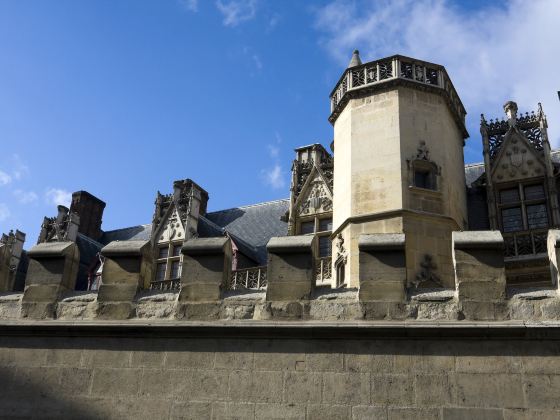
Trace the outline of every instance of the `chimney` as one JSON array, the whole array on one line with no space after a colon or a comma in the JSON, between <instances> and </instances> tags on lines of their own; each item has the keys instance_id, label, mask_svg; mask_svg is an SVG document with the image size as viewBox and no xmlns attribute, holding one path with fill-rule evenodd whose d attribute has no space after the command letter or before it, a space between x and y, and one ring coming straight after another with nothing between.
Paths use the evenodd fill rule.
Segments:
<instances>
[{"instance_id":1,"label":"chimney","mask_svg":"<svg viewBox=\"0 0 560 420\"><path fill-rule=\"evenodd\" d=\"M72 194L72 201L70 209L71 213L76 213L79 217L79 225L78 232L95 240L98 240L102 234L101 226L103 213L106 203L93 195L86 191L77 191Z\"/></svg>"}]
</instances>

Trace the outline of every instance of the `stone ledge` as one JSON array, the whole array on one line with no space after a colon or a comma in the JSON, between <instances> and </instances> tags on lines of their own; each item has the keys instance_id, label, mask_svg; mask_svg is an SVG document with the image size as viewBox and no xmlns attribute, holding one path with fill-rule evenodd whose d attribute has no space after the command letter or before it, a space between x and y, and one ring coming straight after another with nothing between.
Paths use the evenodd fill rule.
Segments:
<instances>
[{"instance_id":1,"label":"stone ledge","mask_svg":"<svg viewBox=\"0 0 560 420\"><path fill-rule=\"evenodd\" d=\"M383 251L404 249L405 245L405 234L397 233L387 233L385 234L382 233L378 234L361 234L359 237L358 246L360 251Z\"/></svg>"},{"instance_id":2,"label":"stone ledge","mask_svg":"<svg viewBox=\"0 0 560 420\"><path fill-rule=\"evenodd\" d=\"M273 237L269 241L266 246L268 251L274 253L287 253L310 252L313 244L314 236L312 235L301 235L299 236Z\"/></svg>"},{"instance_id":3,"label":"stone ledge","mask_svg":"<svg viewBox=\"0 0 560 420\"><path fill-rule=\"evenodd\" d=\"M123 337L130 338L151 336L156 337L211 338L221 337L262 339L279 337L286 338L327 339L368 339L372 338L441 339L455 338L466 339L499 339L530 340L539 339L560 340L560 322L527 322L519 321L497 322L453 321L442 322L372 321L339 321L335 322L315 321L292 322L288 321L257 321L246 320L205 322L207 321L172 321L148 322L139 320L90 322L47 321L8 320L0 322L0 336L54 336Z\"/></svg>"},{"instance_id":4,"label":"stone ledge","mask_svg":"<svg viewBox=\"0 0 560 420\"><path fill-rule=\"evenodd\" d=\"M46 258L59 257L65 255L70 252L71 247L75 246L74 242L67 241L65 242L57 242L43 243L36 245L30 249L27 253L28 257L32 259L37 258Z\"/></svg>"},{"instance_id":5,"label":"stone ledge","mask_svg":"<svg viewBox=\"0 0 560 420\"><path fill-rule=\"evenodd\" d=\"M101 249L101 254L106 257L135 256L139 256L143 255L143 247L149 243L148 241L113 241Z\"/></svg>"},{"instance_id":6,"label":"stone ledge","mask_svg":"<svg viewBox=\"0 0 560 420\"><path fill-rule=\"evenodd\" d=\"M504 249L503 237L499 231L455 231L452 233L454 248L462 250L467 249L493 249L500 250Z\"/></svg>"},{"instance_id":7,"label":"stone ledge","mask_svg":"<svg viewBox=\"0 0 560 420\"><path fill-rule=\"evenodd\" d=\"M219 237L217 238L199 238L191 239L185 242L182 247L182 253L186 255L211 255L222 254L225 252L225 248L230 238L224 237Z\"/></svg>"}]
</instances>

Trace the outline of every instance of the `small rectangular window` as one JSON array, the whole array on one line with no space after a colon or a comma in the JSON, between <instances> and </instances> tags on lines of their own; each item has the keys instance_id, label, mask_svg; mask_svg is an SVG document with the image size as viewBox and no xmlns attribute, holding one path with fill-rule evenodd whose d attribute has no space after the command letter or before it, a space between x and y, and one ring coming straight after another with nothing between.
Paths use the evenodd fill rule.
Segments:
<instances>
[{"instance_id":1,"label":"small rectangular window","mask_svg":"<svg viewBox=\"0 0 560 420\"><path fill-rule=\"evenodd\" d=\"M520 201L519 193L519 189L517 188L512 188L514 189L501 190L500 193L500 203L504 204L507 203L516 203Z\"/></svg>"},{"instance_id":2,"label":"small rectangular window","mask_svg":"<svg viewBox=\"0 0 560 420\"><path fill-rule=\"evenodd\" d=\"M171 264L171 279L176 279L180 278L180 262L178 261L173 261Z\"/></svg>"},{"instance_id":3,"label":"small rectangular window","mask_svg":"<svg viewBox=\"0 0 560 420\"><path fill-rule=\"evenodd\" d=\"M419 188L430 189L435 189L435 186L433 185L431 172L428 170L416 169L414 172L414 185Z\"/></svg>"},{"instance_id":4,"label":"small rectangular window","mask_svg":"<svg viewBox=\"0 0 560 420\"><path fill-rule=\"evenodd\" d=\"M536 205L530 205L526 206L528 227L530 229L548 228L548 218L546 206L545 204L538 204Z\"/></svg>"},{"instance_id":5,"label":"small rectangular window","mask_svg":"<svg viewBox=\"0 0 560 420\"><path fill-rule=\"evenodd\" d=\"M165 280L166 263L158 263L156 267L156 281L161 281Z\"/></svg>"},{"instance_id":6,"label":"small rectangular window","mask_svg":"<svg viewBox=\"0 0 560 420\"><path fill-rule=\"evenodd\" d=\"M173 246L173 256L176 257L181 255L181 251L182 245L180 244Z\"/></svg>"},{"instance_id":7,"label":"small rectangular window","mask_svg":"<svg viewBox=\"0 0 560 420\"><path fill-rule=\"evenodd\" d=\"M545 198L545 194L543 185L532 185L524 187L524 192L525 200L536 200L543 199Z\"/></svg>"},{"instance_id":8,"label":"small rectangular window","mask_svg":"<svg viewBox=\"0 0 560 420\"><path fill-rule=\"evenodd\" d=\"M319 222L319 231L322 232L327 231L331 231L332 229L332 218L326 218L324 219L320 219Z\"/></svg>"},{"instance_id":9,"label":"small rectangular window","mask_svg":"<svg viewBox=\"0 0 560 420\"><path fill-rule=\"evenodd\" d=\"M167 245L164 247L160 247L159 249L158 258L162 259L163 258L167 258L168 256L169 249Z\"/></svg>"},{"instance_id":10,"label":"small rectangular window","mask_svg":"<svg viewBox=\"0 0 560 420\"><path fill-rule=\"evenodd\" d=\"M319 239L319 256L322 257L326 257L331 256L332 252L332 243L329 237L327 236L320 236Z\"/></svg>"},{"instance_id":11,"label":"small rectangular window","mask_svg":"<svg viewBox=\"0 0 560 420\"><path fill-rule=\"evenodd\" d=\"M302 222L300 225L300 234L304 235L305 234L309 234L314 233L314 221L308 221L306 222Z\"/></svg>"},{"instance_id":12,"label":"small rectangular window","mask_svg":"<svg viewBox=\"0 0 560 420\"><path fill-rule=\"evenodd\" d=\"M502 214L503 228L504 232L510 232L519 231L523 230L523 224L521 208L519 207L515 207L513 208L503 209Z\"/></svg>"}]
</instances>

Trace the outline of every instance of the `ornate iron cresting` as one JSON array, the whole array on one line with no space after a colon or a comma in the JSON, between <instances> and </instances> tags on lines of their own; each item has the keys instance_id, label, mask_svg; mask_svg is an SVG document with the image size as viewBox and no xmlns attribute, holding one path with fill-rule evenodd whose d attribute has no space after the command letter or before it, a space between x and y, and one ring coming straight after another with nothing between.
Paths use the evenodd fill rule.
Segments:
<instances>
[{"instance_id":1,"label":"ornate iron cresting","mask_svg":"<svg viewBox=\"0 0 560 420\"><path fill-rule=\"evenodd\" d=\"M236 270L232 271L229 287L230 290L258 290L266 288L267 284L267 266L260 266L251 268Z\"/></svg>"},{"instance_id":2,"label":"ornate iron cresting","mask_svg":"<svg viewBox=\"0 0 560 420\"><path fill-rule=\"evenodd\" d=\"M315 270L315 279L317 284L325 283L326 282L330 282L332 278L332 257L330 256L328 257L324 257L316 259Z\"/></svg>"},{"instance_id":3,"label":"ornate iron cresting","mask_svg":"<svg viewBox=\"0 0 560 420\"><path fill-rule=\"evenodd\" d=\"M150 289L152 290L169 291L176 291L180 290L180 288L181 284L180 279L171 279L173 280L152 281L150 285Z\"/></svg>"},{"instance_id":4,"label":"ornate iron cresting","mask_svg":"<svg viewBox=\"0 0 560 420\"><path fill-rule=\"evenodd\" d=\"M530 231L524 231L512 233L503 233L505 248L505 257L514 257L526 255L533 255L545 253L547 252L547 240L548 230L534 230Z\"/></svg>"},{"instance_id":5,"label":"ornate iron cresting","mask_svg":"<svg viewBox=\"0 0 560 420\"><path fill-rule=\"evenodd\" d=\"M521 131L537 151L542 151L544 147L543 142L544 140L541 129L540 121L543 116L541 107L539 103L539 108L538 113L533 112L522 114L516 117L515 123L515 127ZM486 131L488 137L490 161L494 161L503 143L505 136L511 127L507 120L503 119L491 119L488 123L482 114L481 124Z\"/></svg>"},{"instance_id":6,"label":"ornate iron cresting","mask_svg":"<svg viewBox=\"0 0 560 420\"><path fill-rule=\"evenodd\" d=\"M388 82L398 79L403 79L411 82L444 90L451 106L455 111L457 117L464 126L466 112L450 79L442 66L407 57L396 55L349 68L342 76L331 94L331 115L329 120L333 123L340 113L348 94L365 87Z\"/></svg>"}]
</instances>

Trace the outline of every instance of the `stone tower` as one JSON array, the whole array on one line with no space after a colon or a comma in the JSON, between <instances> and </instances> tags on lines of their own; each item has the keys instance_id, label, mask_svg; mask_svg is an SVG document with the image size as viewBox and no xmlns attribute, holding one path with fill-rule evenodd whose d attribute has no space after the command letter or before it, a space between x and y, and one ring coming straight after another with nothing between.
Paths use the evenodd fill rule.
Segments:
<instances>
[{"instance_id":1,"label":"stone tower","mask_svg":"<svg viewBox=\"0 0 560 420\"><path fill-rule=\"evenodd\" d=\"M331 114L328 120L334 125L334 191L333 214L333 261L342 259L335 253L344 252L346 282L351 286L358 286L358 239L360 234L385 233L404 233L406 238L405 248L407 287L453 287L454 281L452 258L451 231L465 229L467 217L463 149L464 141L468 136L465 126L465 110L443 66L401 56L394 56L362 64L358 51L354 51L352 59L331 94ZM338 251L337 241L345 245ZM396 290L397 296L405 290ZM335 271L340 275L340 266Z\"/></svg>"}]
</instances>

